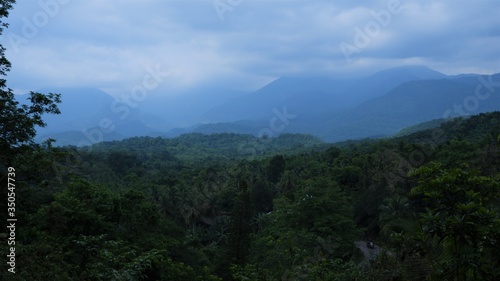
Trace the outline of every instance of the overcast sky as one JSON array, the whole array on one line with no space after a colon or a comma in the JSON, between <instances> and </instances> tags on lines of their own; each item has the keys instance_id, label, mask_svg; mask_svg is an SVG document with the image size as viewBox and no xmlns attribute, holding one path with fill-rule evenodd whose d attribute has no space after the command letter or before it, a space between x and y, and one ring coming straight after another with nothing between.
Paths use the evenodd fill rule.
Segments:
<instances>
[{"instance_id":1,"label":"overcast sky","mask_svg":"<svg viewBox=\"0 0 500 281\"><path fill-rule=\"evenodd\" d=\"M201 0L197 1L175 0L19 0L6 21L11 25L4 33L1 41L13 66L8 78L8 86L19 92L47 87L85 86L100 88L117 95L141 83L153 68L159 73L159 82L155 91L173 93L194 87L210 85L245 90L253 90L280 76L317 74L336 76L363 75L394 66L414 64L424 65L447 74L470 73L500 73L500 1L385 0L367 1L339 0Z\"/></svg>"}]
</instances>

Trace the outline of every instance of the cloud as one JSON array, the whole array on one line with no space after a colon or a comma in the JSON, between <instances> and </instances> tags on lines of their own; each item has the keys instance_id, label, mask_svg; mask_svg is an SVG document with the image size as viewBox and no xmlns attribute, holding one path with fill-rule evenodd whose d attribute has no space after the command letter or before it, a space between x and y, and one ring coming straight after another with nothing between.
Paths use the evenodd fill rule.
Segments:
<instances>
[{"instance_id":1,"label":"cloud","mask_svg":"<svg viewBox=\"0 0 500 281\"><path fill-rule=\"evenodd\" d=\"M495 0L485 1L419 0L337 1L318 0L314 1L289 0L259 1L244 0L225 12L222 21L214 7L214 1L147 0L99 1L41 0L36 4L18 1L8 20L10 26L3 34L2 43L7 49L7 56L14 66L8 78L10 88L22 90L54 86L91 86L105 88L116 93L128 90L141 80L148 66L159 65L172 76L163 82L162 87L166 92L208 84L237 88L254 89L274 78L286 75L316 74L331 75L354 75L404 64L421 63L450 74L471 70L483 73L499 72L500 58L500 5ZM358 31L364 32L370 41L347 60L340 44L344 43L354 46ZM400 13L391 13L388 22L377 21L376 15L384 14L391 5L401 8ZM38 29L30 38L25 37L27 21ZM20 36L22 44L12 45L12 36Z\"/></svg>"}]
</instances>

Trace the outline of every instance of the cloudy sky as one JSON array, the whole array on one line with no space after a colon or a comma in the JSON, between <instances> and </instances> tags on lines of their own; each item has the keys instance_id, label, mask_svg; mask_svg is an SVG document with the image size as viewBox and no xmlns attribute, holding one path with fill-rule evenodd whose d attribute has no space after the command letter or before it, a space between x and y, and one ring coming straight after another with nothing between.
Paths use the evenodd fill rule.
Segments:
<instances>
[{"instance_id":1,"label":"cloudy sky","mask_svg":"<svg viewBox=\"0 0 500 281\"><path fill-rule=\"evenodd\" d=\"M460 0L338 0L142 0L19 0L6 21L11 25L2 35L1 42L7 49L6 53L13 66L8 78L8 85L18 93L48 87L97 87L117 95L139 84L153 71L159 75L157 92L173 93L194 87L216 86L245 90L253 90L278 77L288 75L310 75L314 74L336 76L364 75L395 66L415 64L425 65L447 74L470 73L500 73L500 0Z\"/></svg>"}]
</instances>

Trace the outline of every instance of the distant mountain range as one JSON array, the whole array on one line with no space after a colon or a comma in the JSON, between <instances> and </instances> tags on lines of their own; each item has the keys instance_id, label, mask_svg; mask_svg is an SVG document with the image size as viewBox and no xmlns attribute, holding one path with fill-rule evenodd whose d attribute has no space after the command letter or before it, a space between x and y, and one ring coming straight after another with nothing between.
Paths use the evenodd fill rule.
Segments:
<instances>
[{"instance_id":1,"label":"distant mountain range","mask_svg":"<svg viewBox=\"0 0 500 281\"><path fill-rule=\"evenodd\" d=\"M38 91L44 93L53 92L62 94L62 103L58 105L61 112L61 115L47 115L42 118L47 123L47 127L37 129L37 141L42 141L48 138L52 138L57 140L56 144L61 145L87 145L102 141L117 140L129 137L141 135L150 135L159 132L164 132L172 128L166 121L155 115L150 114L136 108L126 107L122 104L117 103L113 97L103 91L93 88L56 88L52 89L42 89ZM21 102L25 102L24 95L18 96L18 98Z\"/></svg>"},{"instance_id":2,"label":"distant mountain range","mask_svg":"<svg viewBox=\"0 0 500 281\"><path fill-rule=\"evenodd\" d=\"M407 127L431 120L500 110L500 74L488 75L469 74L449 76L423 66L405 66L382 71L368 77L347 79L314 76L308 77L280 77L256 91L250 93L214 88L201 89L180 95L150 95L135 108L116 100L105 92L93 88L43 89L39 92L57 92L62 94L61 115L44 117L49 126L38 130L39 142L49 137L57 140L59 145L85 145L105 140L116 140L128 137L145 135L150 136L174 137L184 133L197 132L206 134L228 132L250 134L260 136L275 136L281 133L309 133L329 142L372 137L381 137L394 134Z\"/></svg>"}]
</instances>

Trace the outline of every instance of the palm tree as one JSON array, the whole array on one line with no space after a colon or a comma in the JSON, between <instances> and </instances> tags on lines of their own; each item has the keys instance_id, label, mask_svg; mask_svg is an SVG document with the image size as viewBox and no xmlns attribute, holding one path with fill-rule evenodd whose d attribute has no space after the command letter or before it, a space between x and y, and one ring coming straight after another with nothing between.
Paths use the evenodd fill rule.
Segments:
<instances>
[{"instance_id":1,"label":"palm tree","mask_svg":"<svg viewBox=\"0 0 500 281\"><path fill-rule=\"evenodd\" d=\"M413 222L415 220L410 208L410 204L407 198L402 196L397 195L397 196L385 199L382 204L379 208L380 212L379 217L379 221L382 228L382 233L389 235L394 232L400 233L404 231L412 231L414 227Z\"/></svg>"}]
</instances>

